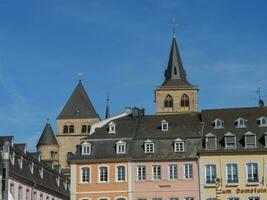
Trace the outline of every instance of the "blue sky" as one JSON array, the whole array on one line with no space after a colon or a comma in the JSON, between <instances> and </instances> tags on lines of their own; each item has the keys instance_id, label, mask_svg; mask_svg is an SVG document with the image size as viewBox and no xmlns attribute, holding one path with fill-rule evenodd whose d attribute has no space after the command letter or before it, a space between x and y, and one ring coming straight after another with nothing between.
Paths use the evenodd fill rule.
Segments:
<instances>
[{"instance_id":1,"label":"blue sky","mask_svg":"<svg viewBox=\"0 0 267 200\"><path fill-rule=\"evenodd\" d=\"M78 73L83 72L83 82L98 113L103 117L105 106L106 95L109 91L111 102L111 113L114 115L123 111L125 106L137 106L146 108L146 113L153 114L155 110L153 100L153 89L163 81L163 74L167 63L172 37L172 19L176 17L176 36L183 62L190 82L197 85L200 89L199 97L200 109L215 108L257 106L256 89L260 86L264 97L267 101L266 75L267 71L267 3L263 0L250 1L238 0L206 0L198 1L187 0L107 1L90 1L86 0L70 1L66 0L26 1L16 1L0 0L0 135L14 135L17 142L27 142L32 151L48 117L55 130L55 120L78 81Z\"/></svg>"}]
</instances>

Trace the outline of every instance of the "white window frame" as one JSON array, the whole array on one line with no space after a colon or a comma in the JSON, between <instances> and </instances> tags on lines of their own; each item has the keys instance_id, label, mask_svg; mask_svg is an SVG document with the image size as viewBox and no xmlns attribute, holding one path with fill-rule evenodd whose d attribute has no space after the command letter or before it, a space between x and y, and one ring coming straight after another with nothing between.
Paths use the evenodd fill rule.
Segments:
<instances>
[{"instance_id":1,"label":"white window frame","mask_svg":"<svg viewBox=\"0 0 267 200\"><path fill-rule=\"evenodd\" d=\"M252 196L253 197L248 197L248 200L261 200L259 196L254 197Z\"/></svg>"},{"instance_id":2,"label":"white window frame","mask_svg":"<svg viewBox=\"0 0 267 200\"><path fill-rule=\"evenodd\" d=\"M193 164L191 163L184 163L183 166L184 179L187 180L192 180L194 176L193 168ZM190 174L190 169L189 168L191 167L192 174ZM186 175L186 170L188 172ZM187 168L189 169L186 169Z\"/></svg>"},{"instance_id":3,"label":"white window frame","mask_svg":"<svg viewBox=\"0 0 267 200\"><path fill-rule=\"evenodd\" d=\"M177 180L178 178L178 164L176 164L172 163L168 165L168 180ZM176 173L175 175L175 171L176 169ZM172 169L170 168L175 167ZM171 172L172 170L172 174Z\"/></svg>"},{"instance_id":4,"label":"white window frame","mask_svg":"<svg viewBox=\"0 0 267 200\"><path fill-rule=\"evenodd\" d=\"M240 179L239 174L239 167L238 163L230 162L231 163L226 163L225 166L225 175L226 185L239 185L239 177ZM227 166L229 165L236 165L237 167L237 182L229 182L228 175L228 168ZM231 173L232 178L233 177L233 173ZM231 169L232 171L232 168Z\"/></svg>"},{"instance_id":5,"label":"white window frame","mask_svg":"<svg viewBox=\"0 0 267 200\"><path fill-rule=\"evenodd\" d=\"M91 143L87 142L83 142L81 145L81 154L84 155L91 155L91 147L92 147Z\"/></svg>"},{"instance_id":6,"label":"white window frame","mask_svg":"<svg viewBox=\"0 0 267 200\"><path fill-rule=\"evenodd\" d=\"M109 128L108 133L116 133L116 125L112 120L109 124Z\"/></svg>"},{"instance_id":7,"label":"white window frame","mask_svg":"<svg viewBox=\"0 0 267 200\"><path fill-rule=\"evenodd\" d=\"M214 129L223 129L224 127L224 121L220 119L216 119L212 122L214 123ZM218 124L219 123L221 124Z\"/></svg>"},{"instance_id":8,"label":"white window frame","mask_svg":"<svg viewBox=\"0 0 267 200\"><path fill-rule=\"evenodd\" d=\"M267 118L263 116L261 117L258 119L257 119L260 123L259 122L259 127L267 127ZM265 120L265 123L263 123L263 120Z\"/></svg>"},{"instance_id":9,"label":"white window frame","mask_svg":"<svg viewBox=\"0 0 267 200\"><path fill-rule=\"evenodd\" d=\"M216 164L212 163L209 163L204 165L205 177L205 185L215 185L217 176L217 168ZM213 184L213 182L209 183L207 181L207 166L211 167L209 166L215 166L215 180ZM210 170L210 173L212 173L212 170Z\"/></svg>"},{"instance_id":10,"label":"white window frame","mask_svg":"<svg viewBox=\"0 0 267 200\"><path fill-rule=\"evenodd\" d=\"M146 165L138 165L136 168L136 180L139 181L146 181L147 179L147 169ZM140 173L141 171L140 177L139 174L139 169L141 169Z\"/></svg>"},{"instance_id":11,"label":"white window frame","mask_svg":"<svg viewBox=\"0 0 267 200\"><path fill-rule=\"evenodd\" d=\"M119 164L121 165L116 165L115 168L116 182L127 182L127 166L125 165ZM119 167L124 167L124 180L119 180Z\"/></svg>"},{"instance_id":12,"label":"white window frame","mask_svg":"<svg viewBox=\"0 0 267 200\"><path fill-rule=\"evenodd\" d=\"M251 162L247 162L245 165L246 169L246 184L249 185L258 185L260 180L258 179L260 178L259 173L259 163L255 161L256 162L252 161L249 161ZM248 165L251 164L256 164L257 168L257 181L253 182L249 182L248 179L248 175L249 177L248 172Z\"/></svg>"},{"instance_id":13,"label":"white window frame","mask_svg":"<svg viewBox=\"0 0 267 200\"><path fill-rule=\"evenodd\" d=\"M168 122L166 120L162 120L161 123L161 131L168 131L168 126L169 128Z\"/></svg>"},{"instance_id":14,"label":"white window frame","mask_svg":"<svg viewBox=\"0 0 267 200\"><path fill-rule=\"evenodd\" d=\"M80 169L80 183L84 184L91 183L91 166L85 165L83 166L81 166ZM88 181L83 181L83 170L84 168L88 168L89 172L88 173Z\"/></svg>"},{"instance_id":15,"label":"white window frame","mask_svg":"<svg viewBox=\"0 0 267 200\"><path fill-rule=\"evenodd\" d=\"M209 133L205 135L205 149L208 150L217 150L217 144L218 146L217 142L217 138L214 134L210 133ZM214 149L208 148L207 149L208 144L207 146L209 138L215 138L215 148Z\"/></svg>"},{"instance_id":16,"label":"white window frame","mask_svg":"<svg viewBox=\"0 0 267 200\"><path fill-rule=\"evenodd\" d=\"M162 179L162 170L161 165L155 164L156 165L152 165L152 180L157 181L163 180Z\"/></svg>"},{"instance_id":17,"label":"white window frame","mask_svg":"<svg viewBox=\"0 0 267 200\"><path fill-rule=\"evenodd\" d=\"M145 147L144 151L145 149L145 153L154 153L155 151L155 146L154 142L150 141L152 140L149 140L145 141L144 147Z\"/></svg>"},{"instance_id":18,"label":"white window frame","mask_svg":"<svg viewBox=\"0 0 267 200\"><path fill-rule=\"evenodd\" d=\"M240 117L234 121L237 122L236 128L245 128L248 126L246 124L247 120L243 118ZM243 122L243 124L240 123Z\"/></svg>"},{"instance_id":19,"label":"white window frame","mask_svg":"<svg viewBox=\"0 0 267 200\"><path fill-rule=\"evenodd\" d=\"M253 133L249 131L243 135L246 137L244 138L245 140L245 148L252 149L258 148L257 147L257 139L256 134ZM255 146L253 147L248 147L247 141L247 137L246 136L254 136L254 142Z\"/></svg>"},{"instance_id":20,"label":"white window frame","mask_svg":"<svg viewBox=\"0 0 267 200\"><path fill-rule=\"evenodd\" d=\"M99 165L97 168L98 173L97 171L98 175L98 183L108 183L110 179L109 178L110 173L108 172L110 172L109 167L108 165ZM107 181L101 181L101 171L100 170L102 167L106 167L107 169Z\"/></svg>"},{"instance_id":21,"label":"white window frame","mask_svg":"<svg viewBox=\"0 0 267 200\"><path fill-rule=\"evenodd\" d=\"M177 152L184 152L185 150L185 142L181 140L182 141L175 141L174 144L174 151Z\"/></svg>"},{"instance_id":22,"label":"white window frame","mask_svg":"<svg viewBox=\"0 0 267 200\"><path fill-rule=\"evenodd\" d=\"M126 142L124 142L121 140L117 142L116 145L116 154L125 154L126 152Z\"/></svg>"},{"instance_id":23,"label":"white window frame","mask_svg":"<svg viewBox=\"0 0 267 200\"><path fill-rule=\"evenodd\" d=\"M237 146L236 135L233 134L229 132L224 135L225 149L236 149ZM229 146L226 144L230 144L228 143L227 142L227 138L229 138L230 137L234 137L234 142L235 140L234 147Z\"/></svg>"}]
</instances>

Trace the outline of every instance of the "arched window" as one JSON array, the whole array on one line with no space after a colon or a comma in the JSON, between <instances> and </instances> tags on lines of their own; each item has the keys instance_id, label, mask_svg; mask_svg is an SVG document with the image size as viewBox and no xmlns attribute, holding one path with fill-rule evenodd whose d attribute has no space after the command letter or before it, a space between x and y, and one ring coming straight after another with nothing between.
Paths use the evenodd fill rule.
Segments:
<instances>
[{"instance_id":1,"label":"arched window","mask_svg":"<svg viewBox=\"0 0 267 200\"><path fill-rule=\"evenodd\" d=\"M177 70L175 66L174 71L174 75L177 75Z\"/></svg>"},{"instance_id":2,"label":"arched window","mask_svg":"<svg viewBox=\"0 0 267 200\"><path fill-rule=\"evenodd\" d=\"M69 133L74 133L74 127L75 126L71 125L69 127Z\"/></svg>"},{"instance_id":3,"label":"arched window","mask_svg":"<svg viewBox=\"0 0 267 200\"><path fill-rule=\"evenodd\" d=\"M87 128L87 133L90 133L91 127L91 125L88 125Z\"/></svg>"},{"instance_id":4,"label":"arched window","mask_svg":"<svg viewBox=\"0 0 267 200\"><path fill-rule=\"evenodd\" d=\"M185 94L184 93L181 99L181 107L189 107L189 97Z\"/></svg>"},{"instance_id":5,"label":"arched window","mask_svg":"<svg viewBox=\"0 0 267 200\"><path fill-rule=\"evenodd\" d=\"M169 108L173 107L173 100L172 96L168 94L165 98L164 105L164 107Z\"/></svg>"},{"instance_id":6,"label":"arched window","mask_svg":"<svg viewBox=\"0 0 267 200\"><path fill-rule=\"evenodd\" d=\"M87 131L87 126L86 125L82 125L81 133L82 131L82 133L86 133Z\"/></svg>"},{"instance_id":7,"label":"arched window","mask_svg":"<svg viewBox=\"0 0 267 200\"><path fill-rule=\"evenodd\" d=\"M63 129L63 133L68 133L69 131L68 126L66 125L64 125Z\"/></svg>"}]
</instances>

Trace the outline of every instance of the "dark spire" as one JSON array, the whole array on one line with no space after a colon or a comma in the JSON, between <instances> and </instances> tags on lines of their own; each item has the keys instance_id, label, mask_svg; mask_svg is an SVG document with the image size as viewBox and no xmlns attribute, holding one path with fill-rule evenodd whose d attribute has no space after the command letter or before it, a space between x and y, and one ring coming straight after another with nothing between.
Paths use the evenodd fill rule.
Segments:
<instances>
[{"instance_id":1,"label":"dark spire","mask_svg":"<svg viewBox=\"0 0 267 200\"><path fill-rule=\"evenodd\" d=\"M41 145L58 145L58 143L55 136L51 126L49 122L47 122L45 127L39 140L37 144L37 147Z\"/></svg>"},{"instance_id":2,"label":"dark spire","mask_svg":"<svg viewBox=\"0 0 267 200\"><path fill-rule=\"evenodd\" d=\"M91 118L99 118L84 88L80 79L76 87L65 105L63 109L59 115L57 119L72 119Z\"/></svg>"},{"instance_id":3,"label":"dark spire","mask_svg":"<svg viewBox=\"0 0 267 200\"><path fill-rule=\"evenodd\" d=\"M110 113L109 100L109 95L107 95L107 97L106 102L107 100L106 108L105 119L110 118Z\"/></svg>"},{"instance_id":4,"label":"dark spire","mask_svg":"<svg viewBox=\"0 0 267 200\"><path fill-rule=\"evenodd\" d=\"M163 84L161 85L166 86L191 86L191 84L187 81L186 77L186 73L183 67L182 61L180 56L175 37L175 32L174 32L171 49L169 58L167 70L166 68L165 73L165 80Z\"/></svg>"}]
</instances>

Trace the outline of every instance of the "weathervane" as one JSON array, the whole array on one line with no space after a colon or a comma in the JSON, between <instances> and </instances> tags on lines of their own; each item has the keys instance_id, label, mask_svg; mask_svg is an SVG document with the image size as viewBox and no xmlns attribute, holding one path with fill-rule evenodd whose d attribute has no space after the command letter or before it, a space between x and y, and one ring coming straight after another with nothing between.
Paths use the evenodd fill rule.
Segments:
<instances>
[{"instance_id":1,"label":"weathervane","mask_svg":"<svg viewBox=\"0 0 267 200\"><path fill-rule=\"evenodd\" d=\"M172 20L173 32L173 36L175 39L176 29L176 24L177 26L176 22L176 18L174 16Z\"/></svg>"}]
</instances>

